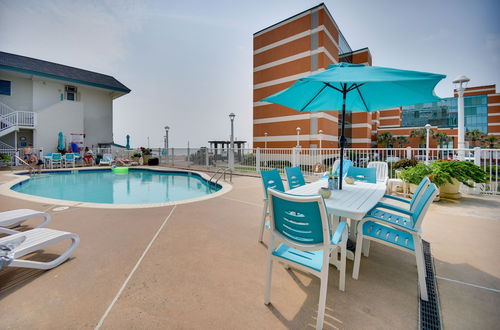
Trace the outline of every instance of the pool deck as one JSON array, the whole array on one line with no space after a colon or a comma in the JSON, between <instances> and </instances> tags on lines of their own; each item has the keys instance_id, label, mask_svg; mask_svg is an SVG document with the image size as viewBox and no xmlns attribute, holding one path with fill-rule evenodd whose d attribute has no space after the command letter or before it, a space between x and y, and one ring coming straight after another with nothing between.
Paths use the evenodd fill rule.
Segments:
<instances>
[{"instance_id":1,"label":"pool deck","mask_svg":"<svg viewBox=\"0 0 500 330\"><path fill-rule=\"evenodd\" d=\"M90 329L102 324L102 329L301 329L314 327L319 293L319 279L296 270L287 270L276 264L273 274L271 306L263 304L266 246L257 242L262 206L262 190L260 178L233 175L233 189L224 195L193 203L153 208L131 209L96 209L71 206L63 211L54 211L60 204L38 203L0 195L0 211L21 208L29 208L49 212L53 218L48 227L76 233L82 238L80 245L69 261L49 271L19 269L11 268L0 272L0 328L73 329ZM500 227L500 197L467 197L458 202L442 201L432 205L423 225L424 238L430 242L435 266L444 327L451 329L496 328L500 322L500 260L498 256ZM352 261L347 262L346 292L338 291L338 270L330 268L324 329L396 329L417 328L418 319L417 279L415 259L411 255L373 242L370 257L362 259L359 280L352 280ZM44 259L61 252L64 246L53 246L34 257ZM7 171L0 171L0 184L10 179Z\"/></svg>"}]
</instances>

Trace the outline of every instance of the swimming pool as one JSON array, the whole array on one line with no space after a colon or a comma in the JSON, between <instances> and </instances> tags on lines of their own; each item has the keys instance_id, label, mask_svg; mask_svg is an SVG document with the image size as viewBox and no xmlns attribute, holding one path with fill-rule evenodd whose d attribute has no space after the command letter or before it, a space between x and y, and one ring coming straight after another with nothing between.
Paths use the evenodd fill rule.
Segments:
<instances>
[{"instance_id":1,"label":"swimming pool","mask_svg":"<svg viewBox=\"0 0 500 330\"><path fill-rule=\"evenodd\" d=\"M195 199L215 193L221 189L221 185L210 183L198 173L178 171L160 171L144 169L131 169L126 173L114 173L109 169L103 170L81 170L46 172L14 185L10 188L17 192L46 198L77 202L104 204L125 204L129 205L140 204L156 204Z\"/></svg>"}]
</instances>

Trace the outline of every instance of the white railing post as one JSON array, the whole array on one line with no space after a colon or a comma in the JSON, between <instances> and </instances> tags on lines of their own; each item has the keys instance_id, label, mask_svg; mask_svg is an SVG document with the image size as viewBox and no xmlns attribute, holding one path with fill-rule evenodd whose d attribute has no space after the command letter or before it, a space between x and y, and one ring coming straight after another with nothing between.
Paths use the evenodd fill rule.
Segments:
<instances>
[{"instance_id":1,"label":"white railing post","mask_svg":"<svg viewBox=\"0 0 500 330\"><path fill-rule=\"evenodd\" d=\"M296 147L292 149L292 167L296 167L298 162L298 155L297 157L298 153L298 147L297 149Z\"/></svg>"},{"instance_id":2,"label":"white railing post","mask_svg":"<svg viewBox=\"0 0 500 330\"><path fill-rule=\"evenodd\" d=\"M406 149L406 157L407 159L411 159L412 157L412 149L409 145Z\"/></svg>"},{"instance_id":3,"label":"white railing post","mask_svg":"<svg viewBox=\"0 0 500 330\"><path fill-rule=\"evenodd\" d=\"M171 159L171 166L174 166L174 149L172 146L171 151L171 157L170 155Z\"/></svg>"},{"instance_id":4,"label":"white railing post","mask_svg":"<svg viewBox=\"0 0 500 330\"><path fill-rule=\"evenodd\" d=\"M479 147L475 147L474 150L474 164L480 167L481 167L481 148ZM474 184L473 194L480 194L481 188L480 190L480 186L484 186L485 185L481 183L479 183Z\"/></svg>"},{"instance_id":5,"label":"white railing post","mask_svg":"<svg viewBox=\"0 0 500 330\"><path fill-rule=\"evenodd\" d=\"M261 156L260 149L259 147L257 148L256 149L256 170L258 174L260 171L260 160Z\"/></svg>"}]
</instances>

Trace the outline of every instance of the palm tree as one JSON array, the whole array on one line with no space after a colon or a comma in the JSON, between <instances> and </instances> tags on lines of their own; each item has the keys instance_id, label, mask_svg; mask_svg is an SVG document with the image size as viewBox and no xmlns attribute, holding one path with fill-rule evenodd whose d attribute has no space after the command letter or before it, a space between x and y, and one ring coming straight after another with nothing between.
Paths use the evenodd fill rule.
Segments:
<instances>
[{"instance_id":1,"label":"palm tree","mask_svg":"<svg viewBox=\"0 0 500 330\"><path fill-rule=\"evenodd\" d=\"M404 147L402 146L409 143L409 139L405 136L399 136L395 138L395 140L398 144L398 147L400 148Z\"/></svg>"},{"instance_id":2,"label":"palm tree","mask_svg":"<svg viewBox=\"0 0 500 330\"><path fill-rule=\"evenodd\" d=\"M445 132L438 132L434 134L434 136L437 140L439 144L439 148L443 149L442 148L444 143L448 143L451 139Z\"/></svg>"},{"instance_id":3,"label":"palm tree","mask_svg":"<svg viewBox=\"0 0 500 330\"><path fill-rule=\"evenodd\" d=\"M497 142L497 137L495 136L486 136L483 141L485 142L487 146L491 149L495 148L495 146Z\"/></svg>"},{"instance_id":4,"label":"palm tree","mask_svg":"<svg viewBox=\"0 0 500 330\"><path fill-rule=\"evenodd\" d=\"M420 128L415 130L414 130L410 133L410 137L414 138L415 137L419 138L419 146L422 145L424 145L426 143L427 131L425 128ZM430 138L433 138L434 136L434 132L431 128L429 131Z\"/></svg>"},{"instance_id":5,"label":"palm tree","mask_svg":"<svg viewBox=\"0 0 500 330\"><path fill-rule=\"evenodd\" d=\"M385 148L388 148L389 144L391 144L394 140L392 133L388 132L384 132L386 133L382 133L377 136L377 142L378 144L382 144Z\"/></svg>"},{"instance_id":6,"label":"palm tree","mask_svg":"<svg viewBox=\"0 0 500 330\"><path fill-rule=\"evenodd\" d=\"M486 134L482 132L478 129L475 129L471 131L467 130L465 135L467 139L471 141L473 147L476 147L476 141L481 140Z\"/></svg>"}]
</instances>

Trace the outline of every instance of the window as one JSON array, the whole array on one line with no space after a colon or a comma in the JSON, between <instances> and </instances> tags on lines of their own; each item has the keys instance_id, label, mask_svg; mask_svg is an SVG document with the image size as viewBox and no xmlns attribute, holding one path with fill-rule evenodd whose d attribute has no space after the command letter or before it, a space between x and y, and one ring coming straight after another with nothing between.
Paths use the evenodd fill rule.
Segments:
<instances>
[{"instance_id":1,"label":"window","mask_svg":"<svg viewBox=\"0 0 500 330\"><path fill-rule=\"evenodd\" d=\"M11 95L11 81L1 80L0 81L0 95Z\"/></svg>"},{"instance_id":2,"label":"window","mask_svg":"<svg viewBox=\"0 0 500 330\"><path fill-rule=\"evenodd\" d=\"M67 85L66 87L65 85L65 99L71 101L76 101L77 99L77 89L75 86L71 86Z\"/></svg>"}]
</instances>

